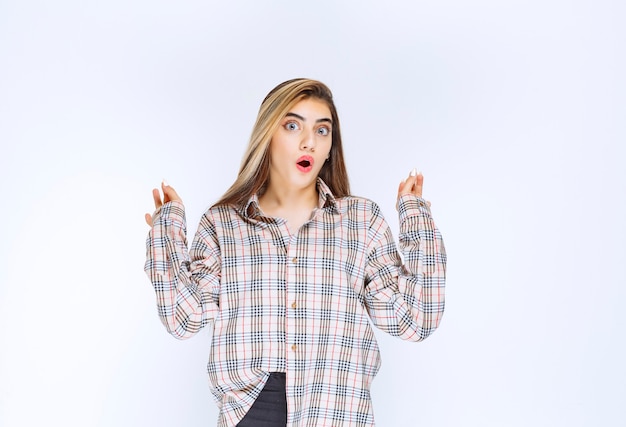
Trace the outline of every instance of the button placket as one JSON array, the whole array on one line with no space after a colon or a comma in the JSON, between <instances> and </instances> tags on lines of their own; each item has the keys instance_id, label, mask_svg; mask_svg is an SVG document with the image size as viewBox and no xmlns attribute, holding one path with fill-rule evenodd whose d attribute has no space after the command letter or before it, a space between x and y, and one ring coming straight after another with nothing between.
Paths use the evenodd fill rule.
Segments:
<instances>
[{"instance_id":1,"label":"button placket","mask_svg":"<svg viewBox=\"0 0 626 427\"><path fill-rule=\"evenodd\" d=\"M301 265L301 261L298 257L298 249L296 236L292 236L288 243L287 252L286 279L286 300L287 306L285 319L286 323L285 327L286 333L286 344L291 351L289 353L294 356L287 356L287 364L288 366L295 361L296 353L299 348L297 330L298 332L298 323L296 310L298 306L297 286L295 285L298 275L298 271Z\"/></svg>"}]
</instances>

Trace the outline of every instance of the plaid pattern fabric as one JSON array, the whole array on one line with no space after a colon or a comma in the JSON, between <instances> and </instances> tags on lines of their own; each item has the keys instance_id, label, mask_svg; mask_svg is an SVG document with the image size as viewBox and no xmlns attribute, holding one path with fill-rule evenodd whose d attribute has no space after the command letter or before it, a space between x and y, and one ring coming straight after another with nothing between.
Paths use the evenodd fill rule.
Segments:
<instances>
[{"instance_id":1,"label":"plaid pattern fabric","mask_svg":"<svg viewBox=\"0 0 626 427\"><path fill-rule=\"evenodd\" d=\"M241 211L225 206L211 207L202 217L191 248L187 251L186 228L183 204L168 202L155 213L153 226L148 237L145 269L155 289L159 316L169 332L177 338L188 338L208 324L213 323L212 346L208 366L211 388L220 409L218 427L236 426L255 401L271 372L285 372L288 409L288 426L373 426L374 422L370 396L370 385L380 366L379 351L370 323L390 334L411 341L423 340L435 330L443 314L446 256L443 241L424 200L407 194L399 200L400 230L399 242L404 256L403 264L389 228L376 204L366 199L356 197L334 198L325 183L318 180L319 204L308 223L291 236L283 220L264 217L254 196Z\"/></svg>"}]
</instances>

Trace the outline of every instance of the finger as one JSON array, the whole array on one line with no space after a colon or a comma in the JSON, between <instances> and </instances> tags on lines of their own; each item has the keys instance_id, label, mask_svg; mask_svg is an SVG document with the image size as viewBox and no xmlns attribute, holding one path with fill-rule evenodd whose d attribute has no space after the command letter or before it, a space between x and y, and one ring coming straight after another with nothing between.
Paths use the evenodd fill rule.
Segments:
<instances>
[{"instance_id":1,"label":"finger","mask_svg":"<svg viewBox=\"0 0 626 427\"><path fill-rule=\"evenodd\" d=\"M148 213L146 213L145 216L145 221L151 228L153 224L152 216Z\"/></svg>"},{"instance_id":2,"label":"finger","mask_svg":"<svg viewBox=\"0 0 626 427\"><path fill-rule=\"evenodd\" d=\"M409 176L400 182L398 189L397 199L396 206L397 211L399 207L399 200L402 196L406 194L410 194L414 184L415 178L415 174L414 176L415 168L409 175Z\"/></svg>"},{"instance_id":3,"label":"finger","mask_svg":"<svg viewBox=\"0 0 626 427\"><path fill-rule=\"evenodd\" d=\"M157 209L161 207L163 203L162 204L161 196L159 190L155 188L155 189L152 190L153 200L154 200L155 208Z\"/></svg>"},{"instance_id":4,"label":"finger","mask_svg":"<svg viewBox=\"0 0 626 427\"><path fill-rule=\"evenodd\" d=\"M164 179L162 183L162 188L164 195L164 203L171 201L177 201L181 202L182 201L180 197L174 189L173 187L169 186L167 182Z\"/></svg>"},{"instance_id":5,"label":"finger","mask_svg":"<svg viewBox=\"0 0 626 427\"><path fill-rule=\"evenodd\" d=\"M405 184L405 181L407 180L402 180L399 184L398 189L396 206L396 210L398 210L399 200L402 194L402 190Z\"/></svg>"},{"instance_id":6,"label":"finger","mask_svg":"<svg viewBox=\"0 0 626 427\"><path fill-rule=\"evenodd\" d=\"M412 171L410 175L402 182L399 188L399 192L398 196L411 193L415 182L416 176L412 174L415 173Z\"/></svg>"},{"instance_id":7,"label":"finger","mask_svg":"<svg viewBox=\"0 0 626 427\"><path fill-rule=\"evenodd\" d=\"M431 206L431 202L430 201L426 201L428 207L430 208Z\"/></svg>"},{"instance_id":8,"label":"finger","mask_svg":"<svg viewBox=\"0 0 626 427\"><path fill-rule=\"evenodd\" d=\"M398 190L398 196L400 195L405 184L406 180L405 178L404 180L403 180L399 183Z\"/></svg>"},{"instance_id":9,"label":"finger","mask_svg":"<svg viewBox=\"0 0 626 427\"><path fill-rule=\"evenodd\" d=\"M416 175L413 189L412 193L419 197L422 197L423 184L424 178L421 172Z\"/></svg>"}]
</instances>

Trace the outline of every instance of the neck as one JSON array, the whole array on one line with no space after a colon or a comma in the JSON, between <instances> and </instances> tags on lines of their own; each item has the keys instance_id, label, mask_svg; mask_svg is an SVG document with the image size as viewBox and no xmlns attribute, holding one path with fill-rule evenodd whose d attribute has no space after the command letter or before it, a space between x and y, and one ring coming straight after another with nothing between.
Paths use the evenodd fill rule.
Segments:
<instances>
[{"instance_id":1,"label":"neck","mask_svg":"<svg viewBox=\"0 0 626 427\"><path fill-rule=\"evenodd\" d=\"M314 184L304 189L300 188L296 189L287 187L283 187L277 188L269 183L267 189L259 198L259 202L264 210L272 211L283 210L293 211L298 210L305 209L310 211L316 207L318 203L318 195L316 185Z\"/></svg>"}]
</instances>

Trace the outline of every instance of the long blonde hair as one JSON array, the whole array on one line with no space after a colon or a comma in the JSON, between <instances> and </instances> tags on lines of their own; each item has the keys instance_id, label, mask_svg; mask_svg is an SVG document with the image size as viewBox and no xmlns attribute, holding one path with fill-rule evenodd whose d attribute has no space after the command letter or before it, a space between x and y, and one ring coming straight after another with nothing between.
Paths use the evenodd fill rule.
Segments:
<instances>
[{"instance_id":1,"label":"long blonde hair","mask_svg":"<svg viewBox=\"0 0 626 427\"><path fill-rule=\"evenodd\" d=\"M350 194L348 177L343 154L339 120L330 89L321 82L309 79L299 78L283 82L270 91L262 103L236 180L232 185L215 205L231 205L237 207L243 206L254 193L262 193L269 179L269 146L273 135L279 126L280 122L295 104L304 99L311 98L318 99L326 103L331 113L332 125L332 144L329 158L320 171L319 176L329 187L335 197L344 197Z\"/></svg>"}]
</instances>

